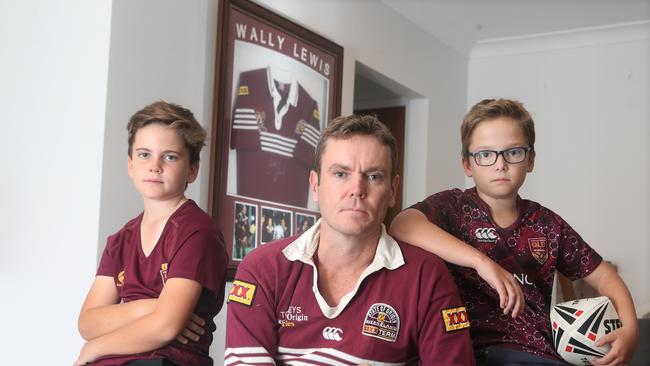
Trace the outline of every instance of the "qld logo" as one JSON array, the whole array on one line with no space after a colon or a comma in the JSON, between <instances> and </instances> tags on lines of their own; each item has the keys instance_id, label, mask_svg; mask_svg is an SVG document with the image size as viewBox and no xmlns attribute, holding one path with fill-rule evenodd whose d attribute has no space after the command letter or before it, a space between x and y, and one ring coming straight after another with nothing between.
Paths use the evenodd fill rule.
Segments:
<instances>
[{"instance_id":1,"label":"qld logo","mask_svg":"<svg viewBox=\"0 0 650 366\"><path fill-rule=\"evenodd\" d=\"M540 264L544 264L548 258L548 252L547 247L546 238L543 237L539 238L528 238L529 247L531 254Z\"/></svg>"},{"instance_id":2,"label":"qld logo","mask_svg":"<svg viewBox=\"0 0 650 366\"><path fill-rule=\"evenodd\" d=\"M478 228L474 231L476 239L480 242L487 242L496 243L498 236L495 228Z\"/></svg>"},{"instance_id":3,"label":"qld logo","mask_svg":"<svg viewBox=\"0 0 650 366\"><path fill-rule=\"evenodd\" d=\"M382 303L376 303L371 306L368 311L365 318L362 330L362 334L391 342L395 342L399 333L400 323L399 315L394 308L389 305Z\"/></svg>"}]
</instances>

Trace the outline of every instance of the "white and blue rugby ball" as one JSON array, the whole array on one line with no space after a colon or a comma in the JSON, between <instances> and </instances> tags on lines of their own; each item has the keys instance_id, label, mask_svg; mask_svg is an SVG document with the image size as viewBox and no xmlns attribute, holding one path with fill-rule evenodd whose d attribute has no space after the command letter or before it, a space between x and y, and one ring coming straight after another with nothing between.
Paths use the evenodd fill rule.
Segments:
<instances>
[{"instance_id":1,"label":"white and blue rugby ball","mask_svg":"<svg viewBox=\"0 0 650 366\"><path fill-rule=\"evenodd\" d=\"M612 348L608 345L596 347L596 341L610 332L620 327L621 323L614 307L608 297L602 295L601 297L581 299L562 303L555 305L551 311L550 318L553 340L556 351L564 360L574 365L590 365L592 360L602 357Z\"/></svg>"}]
</instances>

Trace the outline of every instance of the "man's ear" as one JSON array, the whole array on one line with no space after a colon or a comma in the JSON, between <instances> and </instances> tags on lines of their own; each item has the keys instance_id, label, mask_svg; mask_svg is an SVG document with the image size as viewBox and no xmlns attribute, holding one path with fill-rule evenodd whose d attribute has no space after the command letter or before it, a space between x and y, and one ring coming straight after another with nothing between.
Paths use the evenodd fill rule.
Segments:
<instances>
[{"instance_id":1,"label":"man's ear","mask_svg":"<svg viewBox=\"0 0 650 366\"><path fill-rule=\"evenodd\" d=\"M309 178L310 189L312 194L312 199L314 202L318 202L318 193L319 179L317 171L311 170Z\"/></svg>"},{"instance_id":2,"label":"man's ear","mask_svg":"<svg viewBox=\"0 0 650 366\"><path fill-rule=\"evenodd\" d=\"M396 174L391 180L391 193L389 201L389 207L394 207L398 190L399 184L399 175Z\"/></svg>"},{"instance_id":3,"label":"man's ear","mask_svg":"<svg viewBox=\"0 0 650 366\"><path fill-rule=\"evenodd\" d=\"M470 162L468 158L469 157L461 156L461 164L463 168L464 172L467 177L472 177L472 174Z\"/></svg>"}]
</instances>

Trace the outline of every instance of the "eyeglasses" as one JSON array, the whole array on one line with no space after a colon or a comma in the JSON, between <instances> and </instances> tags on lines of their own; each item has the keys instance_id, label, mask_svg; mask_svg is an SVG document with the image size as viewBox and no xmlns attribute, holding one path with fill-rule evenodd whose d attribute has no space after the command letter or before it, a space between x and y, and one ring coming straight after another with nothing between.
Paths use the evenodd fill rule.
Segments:
<instances>
[{"instance_id":1,"label":"eyeglasses","mask_svg":"<svg viewBox=\"0 0 650 366\"><path fill-rule=\"evenodd\" d=\"M499 155L502 155L505 161L508 163L514 164L523 162L526 158L527 154L531 149L530 147L515 147L513 148L507 149L499 151L491 150L483 150L469 153L474 159L476 164L480 166L490 166L496 163Z\"/></svg>"}]
</instances>

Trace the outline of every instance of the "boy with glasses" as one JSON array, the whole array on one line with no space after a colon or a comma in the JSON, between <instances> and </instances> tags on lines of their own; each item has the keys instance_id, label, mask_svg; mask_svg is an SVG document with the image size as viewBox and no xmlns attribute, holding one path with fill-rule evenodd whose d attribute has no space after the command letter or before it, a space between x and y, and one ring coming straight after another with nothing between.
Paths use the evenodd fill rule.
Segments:
<instances>
[{"instance_id":1,"label":"boy with glasses","mask_svg":"<svg viewBox=\"0 0 650 366\"><path fill-rule=\"evenodd\" d=\"M609 344L613 347L606 356L594 362L599 365L621 365L630 362L638 333L635 309L629 292L619 275L558 215L537 203L519 197L518 192L527 174L533 170L535 155L535 136L533 120L522 104L514 100L481 100L465 117L461 126L462 144L462 164L465 174L474 180L476 186L464 191L457 189L438 192L399 214L393 222L390 234L434 253L451 263L450 267L468 311L477 365L564 365L554 349L549 318L552 288L556 269L572 280L582 279L612 301L624 326L598 340L598 345Z\"/></svg>"}]
</instances>

